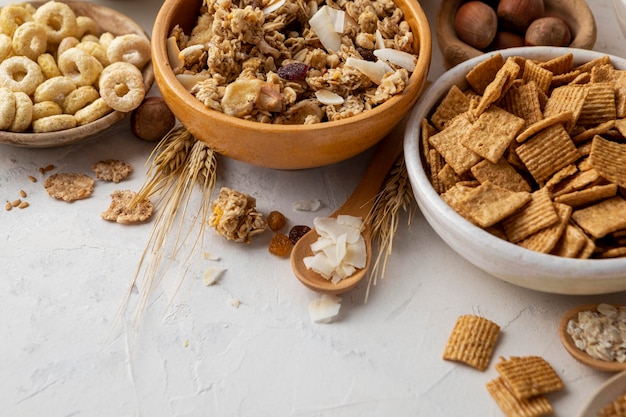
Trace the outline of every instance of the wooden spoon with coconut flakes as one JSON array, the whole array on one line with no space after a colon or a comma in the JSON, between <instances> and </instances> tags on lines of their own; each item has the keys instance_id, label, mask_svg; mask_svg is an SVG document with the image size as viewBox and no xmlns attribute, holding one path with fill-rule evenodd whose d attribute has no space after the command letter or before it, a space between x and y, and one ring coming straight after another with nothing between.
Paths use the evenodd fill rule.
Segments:
<instances>
[{"instance_id":1,"label":"wooden spoon with coconut flakes","mask_svg":"<svg viewBox=\"0 0 626 417\"><path fill-rule=\"evenodd\" d=\"M314 255L310 246L320 237L314 228L300 238L293 248L291 254L291 264L296 277L306 286L310 289L322 294L340 294L348 291L355 287L366 275L371 262L372 255L371 234L371 225L365 221L380 189L388 173L402 152L403 148L403 137L397 131L393 131L379 143L361 180L354 191L342 206L335 211L330 217L336 217L343 214L359 217L364 221L364 229L362 233L365 241L366 253L366 265L348 277L335 284L321 275L307 268L304 263L303 258Z\"/></svg>"}]
</instances>

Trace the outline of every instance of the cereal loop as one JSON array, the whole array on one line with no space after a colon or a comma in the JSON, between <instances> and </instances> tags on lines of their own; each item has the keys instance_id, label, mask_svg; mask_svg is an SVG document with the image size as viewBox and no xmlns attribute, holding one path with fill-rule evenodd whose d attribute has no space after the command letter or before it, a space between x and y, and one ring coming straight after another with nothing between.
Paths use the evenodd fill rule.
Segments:
<instances>
[{"instance_id":1,"label":"cereal loop","mask_svg":"<svg viewBox=\"0 0 626 417\"><path fill-rule=\"evenodd\" d=\"M6 59L0 63L0 87L6 87L13 91L21 91L31 96L37 87L44 79L43 74L38 64L29 58L22 56L13 56Z\"/></svg>"},{"instance_id":2,"label":"cereal loop","mask_svg":"<svg viewBox=\"0 0 626 417\"><path fill-rule=\"evenodd\" d=\"M12 41L11 37L5 34L1 33L0 34L0 61L5 59L6 58L11 54L12 50Z\"/></svg>"},{"instance_id":3,"label":"cereal loop","mask_svg":"<svg viewBox=\"0 0 626 417\"><path fill-rule=\"evenodd\" d=\"M66 96L77 88L76 84L69 77L59 76L46 80L37 87L34 93L34 102L54 101L60 104L65 100Z\"/></svg>"},{"instance_id":4,"label":"cereal loop","mask_svg":"<svg viewBox=\"0 0 626 417\"><path fill-rule=\"evenodd\" d=\"M99 32L98 26L92 18L88 16L77 16L76 19L77 28L76 33L76 37L82 40L83 37L87 35L93 35L97 36Z\"/></svg>"},{"instance_id":5,"label":"cereal loop","mask_svg":"<svg viewBox=\"0 0 626 417\"><path fill-rule=\"evenodd\" d=\"M75 37L64 37L60 42L57 47L56 52L57 59L66 51L71 48L75 47L81 42Z\"/></svg>"},{"instance_id":6,"label":"cereal loop","mask_svg":"<svg viewBox=\"0 0 626 417\"><path fill-rule=\"evenodd\" d=\"M77 29L76 15L68 5L60 2L53 1L49 1L38 7L33 15L33 19L42 26L46 28L49 43L59 44L63 38L76 35Z\"/></svg>"},{"instance_id":7,"label":"cereal loop","mask_svg":"<svg viewBox=\"0 0 626 417\"><path fill-rule=\"evenodd\" d=\"M23 5L19 4L10 4L0 8L0 30L5 34L12 37L15 31L20 25L33 20L32 11Z\"/></svg>"},{"instance_id":8,"label":"cereal loop","mask_svg":"<svg viewBox=\"0 0 626 417\"><path fill-rule=\"evenodd\" d=\"M95 87L91 86L81 86L68 94L63 102L62 106L64 113L69 114L75 114L79 110L85 107L93 102L99 98L100 96L98 92Z\"/></svg>"},{"instance_id":9,"label":"cereal loop","mask_svg":"<svg viewBox=\"0 0 626 417\"><path fill-rule=\"evenodd\" d=\"M13 92L9 89L5 87L0 87L0 130L4 130L8 129L11 125L15 116L16 110L16 101Z\"/></svg>"},{"instance_id":10,"label":"cereal loop","mask_svg":"<svg viewBox=\"0 0 626 417\"><path fill-rule=\"evenodd\" d=\"M107 114L112 112L113 110L102 98L98 98L92 103L77 111L74 116L76 120L78 125L83 125L92 122L101 118Z\"/></svg>"},{"instance_id":11,"label":"cereal loop","mask_svg":"<svg viewBox=\"0 0 626 417\"><path fill-rule=\"evenodd\" d=\"M30 127L32 120L33 108L33 104L30 98L26 93L20 92L15 92L14 95L15 99L15 103L16 109L14 119L9 129L10 131L15 132L24 132Z\"/></svg>"},{"instance_id":12,"label":"cereal loop","mask_svg":"<svg viewBox=\"0 0 626 417\"><path fill-rule=\"evenodd\" d=\"M63 113L62 107L57 103L53 101L43 101L41 102L35 102L33 105L33 112L32 117L33 121L46 117L55 115L59 115Z\"/></svg>"},{"instance_id":13,"label":"cereal loop","mask_svg":"<svg viewBox=\"0 0 626 417\"><path fill-rule=\"evenodd\" d=\"M48 79L62 75L58 67L55 59L53 55L49 53L45 53L37 57L37 62L43 72L44 78Z\"/></svg>"},{"instance_id":14,"label":"cereal loop","mask_svg":"<svg viewBox=\"0 0 626 417\"><path fill-rule=\"evenodd\" d=\"M78 43L76 46L94 57L105 67L110 63L108 59L106 48L98 42L90 41L86 40Z\"/></svg>"},{"instance_id":15,"label":"cereal loop","mask_svg":"<svg viewBox=\"0 0 626 417\"><path fill-rule=\"evenodd\" d=\"M22 55L27 57L36 62L38 56L45 52L47 48L47 33L44 27L34 22L26 22L15 30L12 41L12 46L13 50L16 55Z\"/></svg>"},{"instance_id":16,"label":"cereal loop","mask_svg":"<svg viewBox=\"0 0 626 417\"><path fill-rule=\"evenodd\" d=\"M132 64L141 69L151 58L150 41L144 37L137 34L128 34L115 37L110 43L107 48L107 54L108 58L111 63L118 62L127 62Z\"/></svg>"},{"instance_id":17,"label":"cereal loop","mask_svg":"<svg viewBox=\"0 0 626 417\"><path fill-rule=\"evenodd\" d=\"M103 69L103 65L94 57L82 50L76 47L66 50L58 59L58 66L61 73L75 82L77 86L92 85L96 82Z\"/></svg>"},{"instance_id":18,"label":"cereal loop","mask_svg":"<svg viewBox=\"0 0 626 417\"><path fill-rule=\"evenodd\" d=\"M135 66L129 63L123 62L115 62L104 69L100 78L99 85L100 94L106 103L115 110L123 112L128 112L139 106L145 97L145 88L141 71Z\"/></svg>"},{"instance_id":19,"label":"cereal loop","mask_svg":"<svg viewBox=\"0 0 626 417\"><path fill-rule=\"evenodd\" d=\"M61 115L54 115L41 118L33 121L32 124L33 132L37 133L52 132L57 131L64 130L76 127L77 123L73 115L59 114Z\"/></svg>"}]
</instances>

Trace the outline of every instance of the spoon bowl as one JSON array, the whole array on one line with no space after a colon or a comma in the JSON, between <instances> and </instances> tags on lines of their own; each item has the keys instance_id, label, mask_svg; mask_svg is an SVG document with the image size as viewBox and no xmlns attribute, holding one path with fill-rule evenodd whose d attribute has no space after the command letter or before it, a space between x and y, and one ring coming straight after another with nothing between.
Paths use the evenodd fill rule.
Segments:
<instances>
[{"instance_id":1,"label":"spoon bowl","mask_svg":"<svg viewBox=\"0 0 626 417\"><path fill-rule=\"evenodd\" d=\"M311 244L315 242L319 236L314 228L299 239L293 248L290 256L292 268L297 278L308 288L319 293L336 295L344 293L354 288L366 275L370 265L372 256L371 233L371 225L365 220L389 171L402 152L403 143L401 134L394 130L379 143L361 180L354 191L342 206L335 211L330 217L336 217L341 214L359 217L364 220L364 229L362 233L364 238L366 249L366 265L348 277L335 284L321 275L307 268L304 263L303 259L308 256L312 256Z\"/></svg>"},{"instance_id":2,"label":"spoon bowl","mask_svg":"<svg viewBox=\"0 0 626 417\"><path fill-rule=\"evenodd\" d=\"M559 323L558 329L560 338L564 346L571 356L583 364L597 370L608 372L615 372L626 371L626 363L621 363L616 361L612 362L596 359L577 347L574 341L567 331L568 322L572 319L576 319L579 312L588 311L595 311L598 305L599 304L589 304L578 306L567 311L562 317Z\"/></svg>"}]
</instances>

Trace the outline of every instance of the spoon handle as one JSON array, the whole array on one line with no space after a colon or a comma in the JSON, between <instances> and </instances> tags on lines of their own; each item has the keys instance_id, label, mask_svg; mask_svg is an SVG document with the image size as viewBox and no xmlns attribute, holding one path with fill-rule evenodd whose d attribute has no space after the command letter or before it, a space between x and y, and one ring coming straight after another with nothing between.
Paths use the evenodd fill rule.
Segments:
<instances>
[{"instance_id":1,"label":"spoon handle","mask_svg":"<svg viewBox=\"0 0 626 417\"><path fill-rule=\"evenodd\" d=\"M364 174L356 188L344 204L335 211L332 216L335 216L340 213L364 217L368 214L375 201L375 197L379 193L380 189L390 170L402 152L403 148L403 136L398 129L394 129L378 144L376 149Z\"/></svg>"}]
</instances>

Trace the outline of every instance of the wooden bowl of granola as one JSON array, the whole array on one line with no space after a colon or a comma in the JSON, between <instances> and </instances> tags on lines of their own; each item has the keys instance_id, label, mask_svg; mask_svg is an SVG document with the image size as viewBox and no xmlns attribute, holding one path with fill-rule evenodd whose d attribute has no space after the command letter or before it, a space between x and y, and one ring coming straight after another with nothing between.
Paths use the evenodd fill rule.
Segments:
<instances>
[{"instance_id":1,"label":"wooden bowl of granola","mask_svg":"<svg viewBox=\"0 0 626 417\"><path fill-rule=\"evenodd\" d=\"M449 68L459 63L494 49L501 49L503 45L495 45L495 41L484 49L478 49L461 40L455 30L455 18L457 11L462 4L468 0L443 0L438 11L436 25L437 41L442 52L445 65ZM571 40L568 47L586 49L593 49L596 40L597 30L595 19L588 5L585 0L544 0L544 16L558 16L566 22L571 34ZM491 1L490 3L497 6L498 1ZM524 33L518 33L523 41ZM529 46L522 43L514 46Z\"/></svg>"},{"instance_id":2,"label":"wooden bowl of granola","mask_svg":"<svg viewBox=\"0 0 626 417\"><path fill-rule=\"evenodd\" d=\"M291 82L281 82L276 74L260 76L273 80L270 86L265 79L254 85L261 85L263 93L255 89L248 113L241 116L238 109L232 112L232 100L224 100L228 87L222 86L206 94L203 103L175 75L178 54L168 55L168 39L178 24L185 39L196 24L202 4L202 0L166 0L157 15L152 35L152 51L156 82L165 100L183 126L194 135L222 155L254 165L279 169L299 169L323 166L347 159L370 148L388 134L410 110L421 92L426 80L431 59L431 35L428 21L419 3L412 0L396 0L396 4L403 13L405 24L388 26L409 28L413 35L408 38L414 66L402 91L367 110L361 112L362 100L355 105L354 115L336 120L327 120L327 112L348 114L350 100L344 100L344 105L326 104L333 109L321 113L310 106L317 98L313 96L307 83L300 78ZM278 44L268 45L268 35L255 45L241 44L236 50L265 51L260 61L273 72L285 66L287 62L279 63L283 56L276 50L284 48ZM336 60L332 68L322 65L324 71L315 68L315 64L307 61L308 75L313 68L320 77L331 69L340 79L348 73L336 69L345 64ZM266 13L263 17L268 20L281 10L283 3L288 10L290 3L279 1L271 4L260 3ZM208 71L213 74L211 82L216 82L225 73L211 67ZM308 40L316 47L317 53L326 49L320 40ZM287 124L305 116L309 120L315 120L320 122ZM211 53L203 51L205 62L215 63ZM276 99L272 107L265 107L264 99ZM178 45L187 54L193 54L195 50ZM304 55L309 56L311 52L303 51L296 61ZM351 72L356 78L362 77L362 73ZM258 17L260 12L258 8L252 14ZM304 105L293 106L294 100ZM324 57L334 61L336 56ZM223 55L219 62L227 62ZM217 3L211 3L213 8L218 8ZM291 23L290 30L298 26ZM204 103L210 103L214 109L208 107ZM244 13L241 8L233 11ZM290 77L283 73L280 78ZM269 7L277 10L268 12ZM218 53L227 54L221 49ZM367 94L375 92L373 88Z\"/></svg>"}]
</instances>

